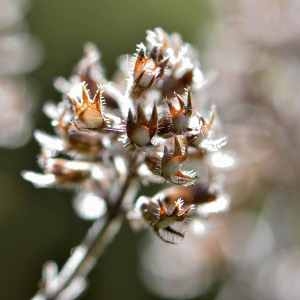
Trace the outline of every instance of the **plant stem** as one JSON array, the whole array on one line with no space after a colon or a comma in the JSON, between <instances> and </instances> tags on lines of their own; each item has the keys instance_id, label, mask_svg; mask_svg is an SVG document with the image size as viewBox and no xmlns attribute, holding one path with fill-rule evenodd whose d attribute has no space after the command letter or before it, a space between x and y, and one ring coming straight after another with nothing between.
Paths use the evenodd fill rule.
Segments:
<instances>
[{"instance_id":1,"label":"plant stem","mask_svg":"<svg viewBox=\"0 0 300 300\"><path fill-rule=\"evenodd\" d=\"M128 174L115 200L106 217L95 221L88 231L86 236L80 245L76 247L59 273L50 280L46 281L43 286L31 300L75 300L84 289L86 282L86 277L93 268L109 243L111 242L118 232L123 219L121 207L124 198L132 183L132 178L131 174ZM74 289L70 291L67 291L68 288Z\"/></svg>"}]
</instances>

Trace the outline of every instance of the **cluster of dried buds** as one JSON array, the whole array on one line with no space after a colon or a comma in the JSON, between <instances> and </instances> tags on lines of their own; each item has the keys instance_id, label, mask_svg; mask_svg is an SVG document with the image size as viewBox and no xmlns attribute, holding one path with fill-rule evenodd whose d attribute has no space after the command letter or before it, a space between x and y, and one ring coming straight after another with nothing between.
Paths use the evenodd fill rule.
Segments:
<instances>
[{"instance_id":1,"label":"cluster of dried buds","mask_svg":"<svg viewBox=\"0 0 300 300\"><path fill-rule=\"evenodd\" d=\"M154 232L164 241L174 244L174 237L182 238L184 234L175 224L184 224L194 215L201 216L197 207L218 201L221 189L212 187L213 176L205 176L208 172L199 171L203 167L210 170L208 157L214 152L218 151L227 143L225 138L214 138L214 124L216 118L214 108L206 118L198 112L197 93L206 82L197 62L196 56L191 46L183 42L178 34L169 35L159 28L147 32L146 44L139 44L136 53L130 61L127 56L120 57L120 67L110 83L106 80L100 62L100 55L94 45L89 44L84 47L84 55L69 79L59 78L55 81L55 86L62 94L62 100L59 104L47 103L43 110L51 120L56 136L36 131L35 136L42 149L38 161L44 173L24 172L23 176L37 187L61 187L74 189L77 194L76 200L93 216L101 217L115 206L115 195L130 182L137 186L151 184L165 184L160 192L152 197L143 196L137 199L133 194L120 205L120 212L130 220L132 224L139 220L152 227ZM99 204L106 208L103 213L93 214ZM91 202L91 194L97 201Z\"/></svg>"}]
</instances>

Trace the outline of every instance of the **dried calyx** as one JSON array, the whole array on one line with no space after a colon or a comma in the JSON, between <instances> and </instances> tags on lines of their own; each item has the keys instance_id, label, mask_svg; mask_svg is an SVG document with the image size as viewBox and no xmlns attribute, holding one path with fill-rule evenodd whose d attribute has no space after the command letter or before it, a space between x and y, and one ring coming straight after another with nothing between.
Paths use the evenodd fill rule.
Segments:
<instances>
[{"instance_id":1,"label":"dried calyx","mask_svg":"<svg viewBox=\"0 0 300 300\"><path fill-rule=\"evenodd\" d=\"M134 181L140 184L163 183L174 186L162 191L159 196L145 197L143 201L136 201L134 194L120 206L120 213L126 212L131 221L133 215L148 224L161 239L167 242L173 242L173 237L183 237L184 233L174 227L177 223L184 224L192 217L198 218L195 208L204 204L216 201L221 192L211 191L212 178L206 180L199 171L200 165L210 171L210 165L207 157L212 152L219 151L227 143L225 138L214 139L214 125L216 118L214 109L208 118L200 114L197 99L199 92L205 81L192 47L182 41L178 34L169 35L159 28L147 32L146 45L139 43L136 55L132 55L132 63L124 67L124 61L120 60L121 64L114 81L110 82L105 79L100 62L100 55L95 46L88 44L85 48L83 57L68 80L62 78L56 79L55 86L62 94L62 101L58 104L46 103L44 111L51 120L56 136L37 131L35 136L42 149L39 161L43 173L23 172L24 177L38 187L47 187L51 186L74 189L75 193L96 195L107 208L106 212L115 205L114 190L121 190L124 182Z\"/></svg>"},{"instance_id":2,"label":"dried calyx","mask_svg":"<svg viewBox=\"0 0 300 300\"><path fill-rule=\"evenodd\" d=\"M174 186L163 190L151 198L143 196L137 200L137 205L143 217L150 226L152 226L156 234L165 242L173 244L176 240L184 237L183 228L176 228L176 223L187 223L193 215L196 207L201 204L214 202L217 198L217 193L215 190L209 189L207 185L198 183L194 185L186 187L180 186Z\"/></svg>"}]
</instances>

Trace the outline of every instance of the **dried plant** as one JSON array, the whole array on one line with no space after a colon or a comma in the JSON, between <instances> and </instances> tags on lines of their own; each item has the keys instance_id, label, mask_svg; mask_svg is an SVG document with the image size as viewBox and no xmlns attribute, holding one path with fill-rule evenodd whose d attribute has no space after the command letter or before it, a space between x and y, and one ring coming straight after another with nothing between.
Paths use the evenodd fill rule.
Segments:
<instances>
[{"instance_id":1,"label":"dried plant","mask_svg":"<svg viewBox=\"0 0 300 300\"><path fill-rule=\"evenodd\" d=\"M95 46L88 43L84 49L84 55L69 79L59 78L55 81L55 86L62 94L62 101L58 104L46 103L43 110L51 120L56 136L39 131L35 131L35 137L41 147L38 163L43 172L39 173L28 171L23 172L23 177L38 187L55 187L75 190L74 206L81 216L95 220L82 243L76 247L62 269L58 272L56 264L51 261L44 266L41 286L34 299L61 299L68 300L77 298L86 287L86 277L93 268L107 245L115 236L124 220L128 221L135 230L147 226L163 241L168 244L176 244L183 239L194 219L198 221L207 216L207 210L214 213L224 210L228 207L228 201L224 206L224 197L220 182L217 178L216 168L212 168L212 156L226 144L226 138L222 137L216 138L216 124L217 118L214 107L208 116L199 112L199 94L206 81L200 69L195 52L190 45L183 42L178 34L169 35L159 28L147 32L146 44L139 44L135 55L130 59L124 55L120 60L120 67L111 83L106 80L100 62L100 55ZM137 196L140 186L154 185L161 190L153 196ZM212 205L211 210L201 208ZM217 206L221 198L223 205Z\"/></svg>"}]
</instances>

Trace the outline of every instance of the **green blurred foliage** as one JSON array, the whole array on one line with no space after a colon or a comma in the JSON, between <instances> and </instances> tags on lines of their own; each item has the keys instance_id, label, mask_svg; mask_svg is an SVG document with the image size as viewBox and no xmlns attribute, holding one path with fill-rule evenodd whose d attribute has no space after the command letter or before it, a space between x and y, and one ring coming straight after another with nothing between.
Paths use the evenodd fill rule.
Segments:
<instances>
[{"instance_id":1,"label":"green blurred foliage","mask_svg":"<svg viewBox=\"0 0 300 300\"><path fill-rule=\"evenodd\" d=\"M92 41L100 47L103 57L103 62L109 77L116 67L116 59L121 54L134 52L136 43L144 40L145 29L161 26L168 31L178 31L188 41L201 48L207 26L211 17L208 0L176 0L120 1L98 0L79 1L69 0L33 0L28 17L30 31L40 40L44 49L45 58L40 68L31 75L30 79L37 88L39 101L35 103L33 119L36 127L49 129L48 121L41 112L42 103L48 99L60 100L52 85L53 79L59 75L68 76L74 64L81 57L83 42ZM0 299L18 300L30 298L37 288L42 265L46 260L53 259L61 265L69 255L69 251L80 241L90 223L79 220L73 211L71 205L71 193L53 190L38 190L22 180L19 174L22 169L35 169L38 147L33 140L28 145L16 150L0 150L0 174L1 190L0 213L0 232L2 240L0 248L1 282ZM137 238L125 226L116 240L109 248L90 278L90 289L81 299L117 299L121 298L136 299L155 299L142 287L137 275Z\"/></svg>"}]
</instances>

